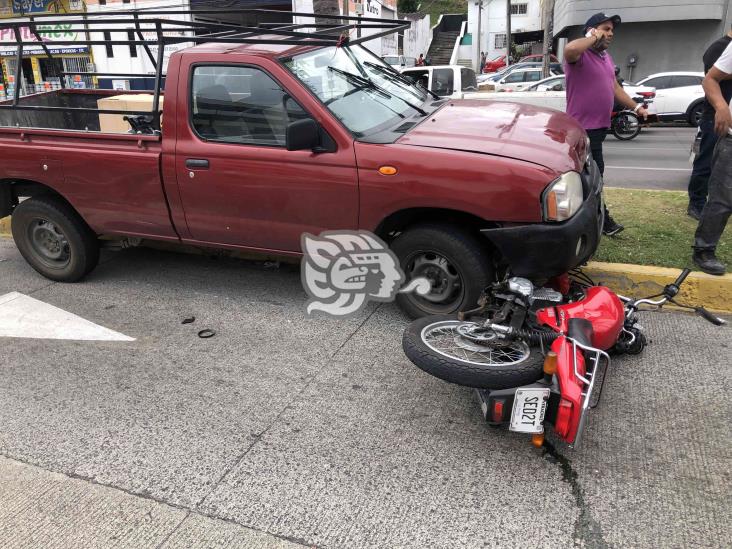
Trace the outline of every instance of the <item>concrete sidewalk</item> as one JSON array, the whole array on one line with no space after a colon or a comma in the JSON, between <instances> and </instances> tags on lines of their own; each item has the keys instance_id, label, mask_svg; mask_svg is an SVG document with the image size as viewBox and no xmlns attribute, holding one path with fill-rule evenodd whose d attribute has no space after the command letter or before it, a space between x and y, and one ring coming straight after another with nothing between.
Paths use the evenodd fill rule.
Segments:
<instances>
[{"instance_id":1,"label":"concrete sidewalk","mask_svg":"<svg viewBox=\"0 0 732 549\"><path fill-rule=\"evenodd\" d=\"M232 523L166 504L149 497L142 497L117 488L100 485L88 479L75 478L64 474L51 472L36 466L0 456L0 544L4 549L25 548L126 548L135 549L152 548L245 547L251 549L301 549L307 546Z\"/></svg>"}]
</instances>

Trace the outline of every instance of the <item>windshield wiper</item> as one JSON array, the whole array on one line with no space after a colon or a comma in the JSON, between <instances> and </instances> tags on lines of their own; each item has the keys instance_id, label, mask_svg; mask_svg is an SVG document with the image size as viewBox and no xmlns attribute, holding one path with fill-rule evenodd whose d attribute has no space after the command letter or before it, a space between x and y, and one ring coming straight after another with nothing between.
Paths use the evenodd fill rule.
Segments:
<instances>
[{"instance_id":1,"label":"windshield wiper","mask_svg":"<svg viewBox=\"0 0 732 549\"><path fill-rule=\"evenodd\" d=\"M352 83L356 83L359 87L372 89L382 96L388 99L392 99L392 95L379 87L370 80L361 76L333 67L328 67L328 69L343 76Z\"/></svg>"},{"instance_id":2,"label":"windshield wiper","mask_svg":"<svg viewBox=\"0 0 732 549\"><path fill-rule=\"evenodd\" d=\"M371 89L375 91L384 97L390 99L396 97L423 116L427 116L429 114L419 107L411 103L398 95L393 95L388 92L367 78L333 67L327 67L331 70L342 75L353 82L356 82L363 87Z\"/></svg>"},{"instance_id":3,"label":"windshield wiper","mask_svg":"<svg viewBox=\"0 0 732 549\"><path fill-rule=\"evenodd\" d=\"M416 85L414 81L410 78L406 76L392 68L386 68L372 62L364 61L363 64L380 72L385 74L389 74L397 77L401 81L410 86ZM423 89L435 99L440 99L440 96L431 91L424 87L420 86Z\"/></svg>"}]
</instances>

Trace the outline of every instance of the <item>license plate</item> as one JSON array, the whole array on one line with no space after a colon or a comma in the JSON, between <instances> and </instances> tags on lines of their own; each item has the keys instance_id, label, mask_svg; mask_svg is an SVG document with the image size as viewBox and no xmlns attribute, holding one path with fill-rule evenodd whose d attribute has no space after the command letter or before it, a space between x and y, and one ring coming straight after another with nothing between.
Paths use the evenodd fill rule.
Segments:
<instances>
[{"instance_id":1,"label":"license plate","mask_svg":"<svg viewBox=\"0 0 732 549\"><path fill-rule=\"evenodd\" d=\"M527 433L543 433L544 429L543 425L550 389L546 388L529 388L516 390L513 406L510 427L511 431Z\"/></svg>"}]
</instances>

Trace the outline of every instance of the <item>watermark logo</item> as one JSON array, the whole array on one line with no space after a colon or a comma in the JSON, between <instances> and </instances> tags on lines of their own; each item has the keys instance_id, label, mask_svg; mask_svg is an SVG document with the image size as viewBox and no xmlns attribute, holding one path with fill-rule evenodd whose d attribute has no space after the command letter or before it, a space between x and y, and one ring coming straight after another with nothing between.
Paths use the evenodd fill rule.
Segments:
<instances>
[{"instance_id":1,"label":"watermark logo","mask_svg":"<svg viewBox=\"0 0 732 549\"><path fill-rule=\"evenodd\" d=\"M304 256L302 261L301 272L303 285L310 298L307 304L307 314L319 311L334 316L342 317L358 313L369 301L392 302L398 293L416 292L420 295L427 295L431 289L431 283L425 278L414 279L405 287L400 289L406 278L395 255L379 237L366 231L329 231L317 236L305 232L301 238L301 245Z\"/></svg>"}]
</instances>

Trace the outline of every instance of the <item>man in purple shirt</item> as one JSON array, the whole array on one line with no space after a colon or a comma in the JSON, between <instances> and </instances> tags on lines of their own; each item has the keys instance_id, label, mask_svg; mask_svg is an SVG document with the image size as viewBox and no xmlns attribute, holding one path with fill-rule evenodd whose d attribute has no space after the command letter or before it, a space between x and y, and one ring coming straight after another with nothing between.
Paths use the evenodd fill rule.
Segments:
<instances>
[{"instance_id":1,"label":"man in purple shirt","mask_svg":"<svg viewBox=\"0 0 732 549\"><path fill-rule=\"evenodd\" d=\"M612 41L614 29L620 25L621 19L618 15L610 16L603 13L599 13L592 16L584 26L585 37L570 42L564 49L564 68L566 76L567 113L578 121L588 134L592 155L601 173L605 173L602 146L609 127L614 103L616 102L632 110L645 119L648 114L642 104L637 104L624 90L616 80L614 63L607 50ZM613 220L606 208L603 233L610 236L617 234L625 228Z\"/></svg>"}]
</instances>

